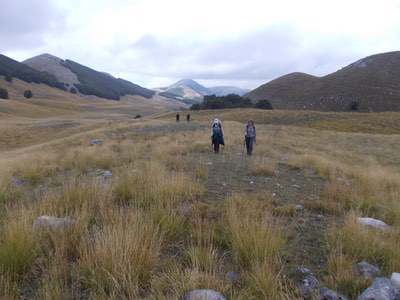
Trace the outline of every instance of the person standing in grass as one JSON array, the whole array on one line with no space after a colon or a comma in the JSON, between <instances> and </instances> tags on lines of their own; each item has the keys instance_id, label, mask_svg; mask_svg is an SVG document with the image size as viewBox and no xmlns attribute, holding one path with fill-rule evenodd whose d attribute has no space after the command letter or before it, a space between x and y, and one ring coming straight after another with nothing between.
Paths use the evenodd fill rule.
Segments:
<instances>
[{"instance_id":1,"label":"person standing in grass","mask_svg":"<svg viewBox=\"0 0 400 300\"><path fill-rule=\"evenodd\" d=\"M245 141L247 153L247 155L252 155L253 149L253 147L256 142L256 129L253 120L249 120L247 123L245 130Z\"/></svg>"},{"instance_id":2,"label":"person standing in grass","mask_svg":"<svg viewBox=\"0 0 400 300\"><path fill-rule=\"evenodd\" d=\"M176 115L176 122L179 122L180 120L180 115L178 112Z\"/></svg>"},{"instance_id":3,"label":"person standing in grass","mask_svg":"<svg viewBox=\"0 0 400 300\"><path fill-rule=\"evenodd\" d=\"M225 145L224 142L224 135L221 121L220 120L216 118L213 122L212 124L211 139L214 152L215 153L219 153L220 145Z\"/></svg>"}]
</instances>

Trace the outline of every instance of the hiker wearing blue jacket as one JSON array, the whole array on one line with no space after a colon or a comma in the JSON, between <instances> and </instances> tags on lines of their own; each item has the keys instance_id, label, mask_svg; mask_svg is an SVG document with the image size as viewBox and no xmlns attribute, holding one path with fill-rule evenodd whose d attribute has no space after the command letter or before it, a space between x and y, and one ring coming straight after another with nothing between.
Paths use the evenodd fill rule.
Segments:
<instances>
[{"instance_id":1,"label":"hiker wearing blue jacket","mask_svg":"<svg viewBox=\"0 0 400 300\"><path fill-rule=\"evenodd\" d=\"M213 124L212 122L211 139L214 152L215 153L219 153L220 145L225 145L224 142L224 135L221 121L218 119L214 119Z\"/></svg>"},{"instance_id":2,"label":"hiker wearing blue jacket","mask_svg":"<svg viewBox=\"0 0 400 300\"><path fill-rule=\"evenodd\" d=\"M245 130L245 141L247 153L247 155L252 155L253 149L253 147L256 141L256 129L253 121L251 120L250 119L247 123Z\"/></svg>"}]
</instances>

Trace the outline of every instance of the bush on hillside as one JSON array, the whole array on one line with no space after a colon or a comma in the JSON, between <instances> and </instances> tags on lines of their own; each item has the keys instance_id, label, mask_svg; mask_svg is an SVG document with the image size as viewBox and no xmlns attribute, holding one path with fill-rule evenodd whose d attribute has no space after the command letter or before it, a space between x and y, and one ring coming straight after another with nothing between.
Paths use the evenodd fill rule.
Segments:
<instances>
[{"instance_id":1,"label":"bush on hillside","mask_svg":"<svg viewBox=\"0 0 400 300\"><path fill-rule=\"evenodd\" d=\"M31 90L26 90L24 93L24 97L28 99L32 98L33 96L33 94Z\"/></svg>"},{"instance_id":2,"label":"bush on hillside","mask_svg":"<svg viewBox=\"0 0 400 300\"><path fill-rule=\"evenodd\" d=\"M350 105L350 110L353 111L358 111L359 109L359 102L357 101L352 101Z\"/></svg>"},{"instance_id":3,"label":"bush on hillside","mask_svg":"<svg viewBox=\"0 0 400 300\"><path fill-rule=\"evenodd\" d=\"M8 93L7 89L1 88L0 89L0 99L9 99Z\"/></svg>"},{"instance_id":4,"label":"bush on hillside","mask_svg":"<svg viewBox=\"0 0 400 300\"><path fill-rule=\"evenodd\" d=\"M7 82L12 82L13 81L13 77L9 75L7 75L6 74L5 79Z\"/></svg>"},{"instance_id":5,"label":"bush on hillside","mask_svg":"<svg viewBox=\"0 0 400 300\"><path fill-rule=\"evenodd\" d=\"M76 88L72 87L70 89L70 93L75 94L77 94L77 92Z\"/></svg>"},{"instance_id":6,"label":"bush on hillside","mask_svg":"<svg viewBox=\"0 0 400 300\"><path fill-rule=\"evenodd\" d=\"M262 100L258 101L255 105L255 108L261 109L272 110L273 108L271 104L268 100Z\"/></svg>"}]
</instances>

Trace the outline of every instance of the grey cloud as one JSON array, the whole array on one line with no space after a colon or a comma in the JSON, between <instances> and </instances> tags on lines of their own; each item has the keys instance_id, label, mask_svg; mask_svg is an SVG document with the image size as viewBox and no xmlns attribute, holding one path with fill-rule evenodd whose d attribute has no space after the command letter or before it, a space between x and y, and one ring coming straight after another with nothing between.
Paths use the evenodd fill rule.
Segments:
<instances>
[{"instance_id":1,"label":"grey cloud","mask_svg":"<svg viewBox=\"0 0 400 300\"><path fill-rule=\"evenodd\" d=\"M144 36L131 46L130 51L138 58L126 65L126 72L142 72L149 75L169 77L222 80L248 80L256 82L269 80L287 73L296 71L309 72L316 75L322 75L333 71L359 57L360 54L351 52L351 40L345 36L335 37L321 37L315 36L311 39L299 32L292 25L281 25L239 36L235 38L216 41L198 41L192 38L181 37L170 40L160 39L150 35ZM342 45L347 45L346 49L342 51Z\"/></svg>"},{"instance_id":2,"label":"grey cloud","mask_svg":"<svg viewBox=\"0 0 400 300\"><path fill-rule=\"evenodd\" d=\"M2 8L0 11L0 52L7 51L26 49L39 46L43 43L46 33L57 33L57 30L60 30L64 21L64 16L50 0L2 0Z\"/></svg>"}]
</instances>

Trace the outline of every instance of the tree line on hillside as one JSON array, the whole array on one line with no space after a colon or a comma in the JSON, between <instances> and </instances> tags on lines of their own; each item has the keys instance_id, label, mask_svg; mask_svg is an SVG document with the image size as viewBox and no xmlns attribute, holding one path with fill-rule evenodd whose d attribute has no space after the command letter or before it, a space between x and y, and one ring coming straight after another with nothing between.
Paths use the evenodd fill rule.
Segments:
<instances>
[{"instance_id":1,"label":"tree line on hillside","mask_svg":"<svg viewBox=\"0 0 400 300\"><path fill-rule=\"evenodd\" d=\"M87 95L93 95L104 98L115 100L119 100L121 96L130 95L139 95L149 99L154 95L154 91L149 90L122 79L113 77L107 74L93 70L70 60L67 60L61 63L78 76L79 84L75 84L80 93Z\"/></svg>"},{"instance_id":2,"label":"tree line on hillside","mask_svg":"<svg viewBox=\"0 0 400 300\"><path fill-rule=\"evenodd\" d=\"M271 103L267 100L261 100L256 103L252 103L252 101L248 98L242 97L235 94L231 94L226 96L218 96L214 95L204 96L204 99L202 103L192 105L191 110L215 109L239 108L250 108L269 109L273 109Z\"/></svg>"},{"instance_id":3,"label":"tree line on hillside","mask_svg":"<svg viewBox=\"0 0 400 300\"><path fill-rule=\"evenodd\" d=\"M24 64L20 63L5 56L0 54L0 75L4 76L6 81L11 82L13 77L18 78L26 82L31 83L41 83L46 84L52 87L58 88L63 90L67 90L66 89L63 83L57 81L57 79L52 75L45 72L41 72L34 69Z\"/></svg>"}]
</instances>

